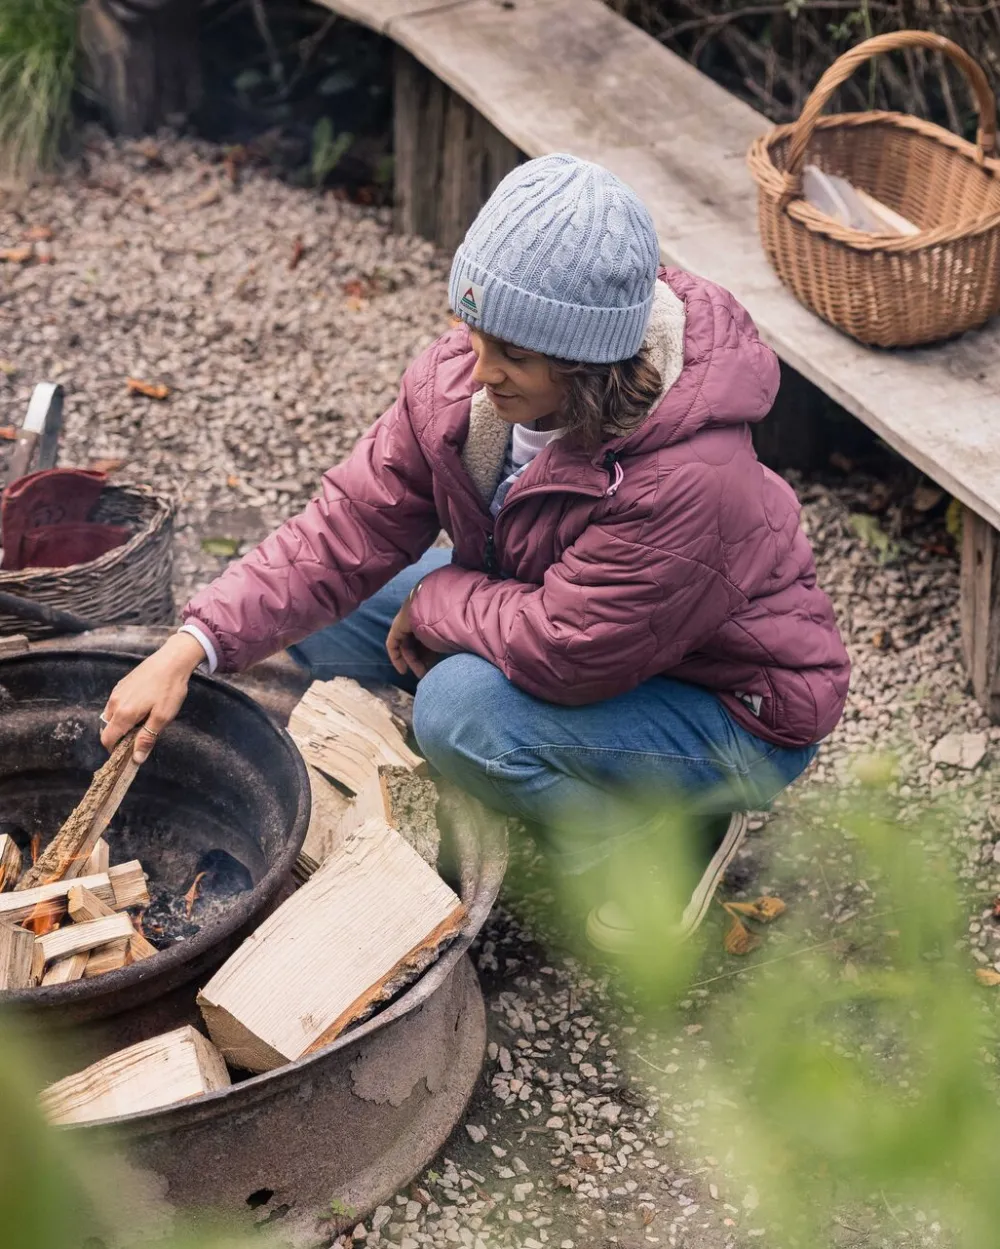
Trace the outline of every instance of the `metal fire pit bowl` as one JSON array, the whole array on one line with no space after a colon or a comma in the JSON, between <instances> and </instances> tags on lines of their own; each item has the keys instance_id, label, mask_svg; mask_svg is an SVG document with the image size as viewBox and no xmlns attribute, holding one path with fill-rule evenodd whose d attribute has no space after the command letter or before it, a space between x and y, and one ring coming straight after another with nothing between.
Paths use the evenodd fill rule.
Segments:
<instances>
[{"instance_id":1,"label":"metal fire pit bowl","mask_svg":"<svg viewBox=\"0 0 1000 1249\"><path fill-rule=\"evenodd\" d=\"M152 1113L67 1129L84 1143L109 1146L122 1160L115 1224L126 1230L105 1240L110 1249L146 1245L189 1221L194 1210L221 1215L229 1229L255 1225L263 1246L302 1249L325 1245L394 1195L429 1164L461 1118L481 1071L486 1041L485 1006L468 950L496 901L507 864L505 820L451 786L441 783L442 870L466 906L467 920L458 939L415 983L371 1018L314 1055L220 1091ZM283 725L309 680L292 664L276 658L237 679ZM150 653L163 639L163 630L130 627L100 630L73 640L80 648L98 647L137 657ZM191 984L157 1003L156 1032L199 1021ZM110 1020L121 1031L118 1046L150 1033L152 1020L139 1011ZM55 640L32 645L32 652L48 663L60 655ZM8 665L0 662L0 684Z\"/></svg>"},{"instance_id":2,"label":"metal fire pit bowl","mask_svg":"<svg viewBox=\"0 0 1000 1249\"><path fill-rule=\"evenodd\" d=\"M0 1006L18 1008L45 1027L45 1035L92 1022L121 1016L105 1029L116 1048L150 1031L134 1022L144 1004L169 1002L174 992L206 978L259 923L278 899L305 838L310 812L309 785L303 762L292 740L253 699L221 682L195 676L181 716L164 733L150 759L140 771L108 833L113 863L138 856L151 879L183 893L203 852L223 849L248 871L253 888L234 895L223 911L194 934L140 963L84 981L0 994ZM98 718L114 685L134 666L134 660L107 652L66 650L20 656L0 662L0 818L48 841L86 791L92 774L108 758L99 741ZM94 1037L78 1047L92 1057Z\"/></svg>"}]
</instances>

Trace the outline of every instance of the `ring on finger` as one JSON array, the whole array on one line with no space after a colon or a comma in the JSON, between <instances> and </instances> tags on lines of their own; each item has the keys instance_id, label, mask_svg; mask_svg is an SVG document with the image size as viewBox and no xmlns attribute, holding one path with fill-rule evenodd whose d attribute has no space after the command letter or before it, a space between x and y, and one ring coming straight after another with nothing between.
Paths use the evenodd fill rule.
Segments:
<instances>
[{"instance_id":1,"label":"ring on finger","mask_svg":"<svg viewBox=\"0 0 1000 1249\"><path fill-rule=\"evenodd\" d=\"M142 732L156 739L159 735L157 731L152 730L145 725L143 725L140 730Z\"/></svg>"},{"instance_id":2,"label":"ring on finger","mask_svg":"<svg viewBox=\"0 0 1000 1249\"><path fill-rule=\"evenodd\" d=\"M102 728L107 728L110 722L104 713L101 713L99 717L99 722Z\"/></svg>"}]
</instances>

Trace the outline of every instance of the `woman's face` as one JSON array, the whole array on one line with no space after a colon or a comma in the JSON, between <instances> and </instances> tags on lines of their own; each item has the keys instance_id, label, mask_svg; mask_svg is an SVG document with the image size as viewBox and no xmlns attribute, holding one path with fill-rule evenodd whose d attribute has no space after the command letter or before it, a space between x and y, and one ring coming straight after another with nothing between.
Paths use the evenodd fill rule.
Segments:
<instances>
[{"instance_id":1,"label":"woman's face","mask_svg":"<svg viewBox=\"0 0 1000 1249\"><path fill-rule=\"evenodd\" d=\"M538 428L555 428L559 423L559 411L566 383L552 374L547 356L511 345L473 329L470 336L477 362L472 375L473 381L484 388L501 418L513 424L539 423Z\"/></svg>"}]
</instances>

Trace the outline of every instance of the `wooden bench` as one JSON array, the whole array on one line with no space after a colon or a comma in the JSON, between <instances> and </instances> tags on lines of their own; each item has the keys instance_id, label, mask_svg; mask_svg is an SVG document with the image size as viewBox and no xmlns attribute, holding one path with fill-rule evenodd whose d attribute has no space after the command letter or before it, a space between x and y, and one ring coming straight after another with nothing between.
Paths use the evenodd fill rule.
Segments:
<instances>
[{"instance_id":1,"label":"wooden bench","mask_svg":"<svg viewBox=\"0 0 1000 1249\"><path fill-rule=\"evenodd\" d=\"M665 260L720 282L742 301L779 357L829 395L964 505L961 618L966 661L976 696L994 720L1000 715L1000 324L937 348L891 353L865 349L809 314L781 285L765 259L756 233L756 191L744 163L751 140L770 126L768 120L596 0L320 0L326 7L389 36L397 45L395 122L397 219L399 226L454 248L496 181L523 157L563 150L605 164L633 186L652 211Z\"/></svg>"}]
</instances>

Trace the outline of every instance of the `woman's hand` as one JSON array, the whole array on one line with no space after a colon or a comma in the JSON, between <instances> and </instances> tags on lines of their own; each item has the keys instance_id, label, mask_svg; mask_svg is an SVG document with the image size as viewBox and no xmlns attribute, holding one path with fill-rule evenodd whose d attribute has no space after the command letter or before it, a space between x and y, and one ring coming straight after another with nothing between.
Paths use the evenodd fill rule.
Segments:
<instances>
[{"instance_id":1,"label":"woman's hand","mask_svg":"<svg viewBox=\"0 0 1000 1249\"><path fill-rule=\"evenodd\" d=\"M143 728L138 735L133 759L142 764L152 751L157 736L177 715L186 697L190 676L205 658L205 653L197 639L187 633L179 633L170 637L160 649L146 659L116 685L105 707L104 714L107 723L101 735L101 742L109 752L123 736L138 724L143 723Z\"/></svg>"},{"instance_id":2,"label":"woman's hand","mask_svg":"<svg viewBox=\"0 0 1000 1249\"><path fill-rule=\"evenodd\" d=\"M427 672L441 657L418 640L411 628L410 615L411 593L397 614L391 626L387 637L386 648L394 668L403 676L409 671L419 678L425 676Z\"/></svg>"}]
</instances>

